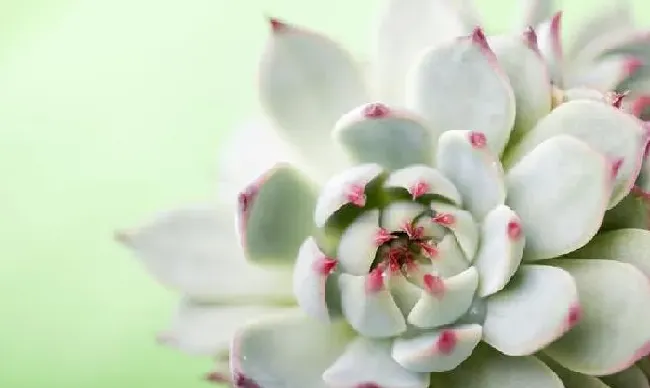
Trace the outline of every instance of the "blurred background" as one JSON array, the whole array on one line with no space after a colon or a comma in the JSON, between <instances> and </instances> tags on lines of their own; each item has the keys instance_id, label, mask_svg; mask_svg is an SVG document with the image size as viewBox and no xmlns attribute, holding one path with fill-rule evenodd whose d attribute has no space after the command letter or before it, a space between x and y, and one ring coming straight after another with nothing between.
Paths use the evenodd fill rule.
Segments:
<instances>
[{"instance_id":1,"label":"blurred background","mask_svg":"<svg viewBox=\"0 0 650 388\"><path fill-rule=\"evenodd\" d=\"M0 388L209 387L201 378L210 368L210 360L191 358L155 345L154 334L165 327L177 298L150 279L130 254L112 241L113 229L134 224L158 211L212 194L219 142L233 126L258 110L254 86L258 55L269 32L263 15L272 15L322 31L359 53L368 52L371 27L379 0L0 0ZM509 28L516 0L478 0L491 30ZM570 35L572 21L607 1L603 0L565 0L565 24ZM639 24L650 25L650 2L634 0Z\"/></svg>"}]
</instances>

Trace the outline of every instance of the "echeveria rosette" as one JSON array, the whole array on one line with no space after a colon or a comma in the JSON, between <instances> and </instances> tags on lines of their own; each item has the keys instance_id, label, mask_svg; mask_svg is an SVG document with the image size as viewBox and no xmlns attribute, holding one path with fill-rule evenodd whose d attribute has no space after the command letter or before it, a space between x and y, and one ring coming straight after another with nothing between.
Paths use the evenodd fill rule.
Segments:
<instances>
[{"instance_id":1,"label":"echeveria rosette","mask_svg":"<svg viewBox=\"0 0 650 388\"><path fill-rule=\"evenodd\" d=\"M530 18L515 35L484 37L470 8L455 8L440 0L388 1L390 9L381 24L378 54L371 77L364 77L349 53L320 34L272 20L273 32L261 64L260 95L278 137L255 126L235 134L244 147L232 147L224 162L230 170L220 178L218 203L174 210L140 229L119 234L160 282L184 294L174 322L159 340L189 353L216 356L218 363L210 379L242 387L520 387L628 387L649 369L640 358L648 352L650 303L647 216L636 208L645 205L644 183L647 131L618 95L600 90L569 87L565 54L556 66L559 29L558 15L546 28L524 28L552 17L549 2L529 0ZM435 14L447 24L443 32L431 21ZM230 212L236 206L238 216L234 228ZM277 160L288 162L264 168Z\"/></svg>"}]
</instances>

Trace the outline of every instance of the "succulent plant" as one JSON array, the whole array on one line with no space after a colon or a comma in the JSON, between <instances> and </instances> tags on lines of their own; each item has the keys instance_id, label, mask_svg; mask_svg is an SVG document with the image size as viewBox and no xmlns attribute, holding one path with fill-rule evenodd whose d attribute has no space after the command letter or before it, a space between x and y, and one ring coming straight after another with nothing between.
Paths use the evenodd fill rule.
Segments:
<instances>
[{"instance_id":1,"label":"succulent plant","mask_svg":"<svg viewBox=\"0 0 650 388\"><path fill-rule=\"evenodd\" d=\"M217 358L211 380L242 388L348 387L357 388L648 387L650 340L650 240L647 205L650 168L646 162L650 133L639 102L626 103L625 84L638 101L643 100L643 52L632 52L635 33L628 30L622 10L593 18L608 34L586 26L571 57L563 54L559 37L560 16L547 1L524 1L531 13L516 33L486 37L467 1L391 0L380 24L378 56L367 75L341 46L320 34L271 18L272 35L261 63L259 91L270 124L242 127L224 153L218 200L165 213L148 224L117 236L135 252L156 279L184 295L173 323L158 340L183 351Z\"/></svg>"}]
</instances>

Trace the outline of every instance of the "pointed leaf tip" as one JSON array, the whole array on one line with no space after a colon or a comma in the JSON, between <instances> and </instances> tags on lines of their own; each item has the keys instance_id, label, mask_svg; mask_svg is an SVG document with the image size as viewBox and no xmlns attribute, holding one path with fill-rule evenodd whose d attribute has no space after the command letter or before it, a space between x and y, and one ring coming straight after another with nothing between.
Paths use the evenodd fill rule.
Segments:
<instances>
[{"instance_id":1,"label":"pointed leaf tip","mask_svg":"<svg viewBox=\"0 0 650 388\"><path fill-rule=\"evenodd\" d=\"M539 52L538 41L537 33L536 33L535 29L531 26L529 26L524 32L524 40L529 48L536 52Z\"/></svg>"},{"instance_id":2,"label":"pointed leaf tip","mask_svg":"<svg viewBox=\"0 0 650 388\"><path fill-rule=\"evenodd\" d=\"M267 17L268 22L273 33L277 33L285 31L289 28L289 25L285 22L284 21L274 17Z\"/></svg>"},{"instance_id":3,"label":"pointed leaf tip","mask_svg":"<svg viewBox=\"0 0 650 388\"><path fill-rule=\"evenodd\" d=\"M384 118L388 116L391 112L390 108L386 105L382 103L370 103L363 108L363 117L371 119Z\"/></svg>"}]
</instances>

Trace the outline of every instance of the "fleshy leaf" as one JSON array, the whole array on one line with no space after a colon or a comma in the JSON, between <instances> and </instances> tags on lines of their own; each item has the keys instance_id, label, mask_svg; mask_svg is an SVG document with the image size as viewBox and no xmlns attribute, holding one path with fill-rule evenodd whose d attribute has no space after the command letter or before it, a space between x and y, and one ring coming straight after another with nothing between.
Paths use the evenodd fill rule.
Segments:
<instances>
[{"instance_id":1,"label":"fleshy leaf","mask_svg":"<svg viewBox=\"0 0 650 388\"><path fill-rule=\"evenodd\" d=\"M611 191L612 177L612 166L603 156L578 139L567 135L558 135L541 143L512 168L506 176L508 191L507 203L520 217L526 239L524 254L524 260L531 261L553 258L573 251L585 245L596 233L600 226Z\"/></svg>"},{"instance_id":2,"label":"fleshy leaf","mask_svg":"<svg viewBox=\"0 0 650 388\"><path fill-rule=\"evenodd\" d=\"M346 274L341 274L339 278L339 285L341 292L341 304L343 314L352 327L363 336L376 338L389 337L401 334L406 330L406 321L391 294L383 274L378 267L366 276L358 276Z\"/></svg>"},{"instance_id":3,"label":"fleshy leaf","mask_svg":"<svg viewBox=\"0 0 650 388\"><path fill-rule=\"evenodd\" d=\"M462 199L454 184L439 171L426 165L415 165L395 171L389 175L384 185L386 188L404 188L415 199L425 195L437 195L449 200L458 206L462 205Z\"/></svg>"},{"instance_id":4,"label":"fleshy leaf","mask_svg":"<svg viewBox=\"0 0 650 388\"><path fill-rule=\"evenodd\" d=\"M435 211L433 221L445 227L453 232L466 258L471 262L475 256L479 243L479 228L469 211L459 209L454 206L442 202L434 201L431 204L431 209Z\"/></svg>"},{"instance_id":5,"label":"fleshy leaf","mask_svg":"<svg viewBox=\"0 0 650 388\"><path fill-rule=\"evenodd\" d=\"M336 212L346 205L361 207L365 205L366 197L365 190L368 183L377 178L382 174L383 170L378 164L363 164L345 170L345 171L334 176L325 184L317 201L314 213L314 220L317 227L323 227L329 218Z\"/></svg>"},{"instance_id":6,"label":"fleshy leaf","mask_svg":"<svg viewBox=\"0 0 650 388\"><path fill-rule=\"evenodd\" d=\"M519 218L510 208L504 205L499 205L487 214L481 225L480 246L474 261L474 266L478 270L480 281L477 295L484 297L491 295L503 289L518 268L522 260L525 238Z\"/></svg>"},{"instance_id":7,"label":"fleshy leaf","mask_svg":"<svg viewBox=\"0 0 650 388\"><path fill-rule=\"evenodd\" d=\"M411 311L407 319L410 324L422 328L433 328L452 323L465 314L471 305L479 280L478 273L473 266L463 272L450 278L444 279L435 274L425 274L422 283L423 290L421 294L420 298Z\"/></svg>"},{"instance_id":8,"label":"fleshy leaf","mask_svg":"<svg viewBox=\"0 0 650 388\"><path fill-rule=\"evenodd\" d=\"M330 305L332 296L328 295L328 283L335 279L329 278L339 263L333 258L327 257L319 248L315 240L310 236L300 248L294 269L293 276L293 292L297 302L301 309L309 315L314 318L326 321L330 319Z\"/></svg>"},{"instance_id":9,"label":"fleshy leaf","mask_svg":"<svg viewBox=\"0 0 650 388\"><path fill-rule=\"evenodd\" d=\"M444 278L447 278L458 274L466 270L469 266L469 262L465 257L454 235L447 233L437 245L438 252L438 256L431 261L431 270L437 273Z\"/></svg>"},{"instance_id":10,"label":"fleshy leaf","mask_svg":"<svg viewBox=\"0 0 650 388\"><path fill-rule=\"evenodd\" d=\"M242 328L231 344L230 365L234 385L240 387L291 388L302 388L306 387L327 388L328 386L322 379L322 374L339 356L351 339L351 333L348 326L341 322L321 323L296 313L291 315L287 314L247 324Z\"/></svg>"},{"instance_id":11,"label":"fleshy leaf","mask_svg":"<svg viewBox=\"0 0 650 388\"><path fill-rule=\"evenodd\" d=\"M180 302L169 328L157 336L158 342L164 345L172 347L191 355L214 356L228 349L231 340L243 323L270 315L289 312L294 308L270 306L228 306L198 302L184 297Z\"/></svg>"},{"instance_id":12,"label":"fleshy leaf","mask_svg":"<svg viewBox=\"0 0 650 388\"><path fill-rule=\"evenodd\" d=\"M565 388L611 388L596 377L575 372L565 368L542 353L536 355L561 378Z\"/></svg>"},{"instance_id":13,"label":"fleshy leaf","mask_svg":"<svg viewBox=\"0 0 650 388\"><path fill-rule=\"evenodd\" d=\"M443 43L461 35L469 32L462 20L461 14L456 12L451 1L443 0L390 0L385 2L378 27L377 44L374 62L374 68L378 95L384 100L394 104L402 104L404 99L403 90L408 71L423 49Z\"/></svg>"},{"instance_id":14,"label":"fleshy leaf","mask_svg":"<svg viewBox=\"0 0 650 388\"><path fill-rule=\"evenodd\" d=\"M612 388L650 388L650 384L648 379L640 368L634 365L625 370L611 375L600 377L604 382Z\"/></svg>"},{"instance_id":15,"label":"fleshy leaf","mask_svg":"<svg viewBox=\"0 0 650 388\"><path fill-rule=\"evenodd\" d=\"M216 206L212 204L198 204L164 213L142 226L129 231L118 232L117 239L133 251L152 275L164 285L198 300L224 303L263 302L285 302L293 299L290 284L291 272L290 268L261 268L253 266L245 260L238 245L231 210L223 206Z\"/></svg>"},{"instance_id":16,"label":"fleshy leaf","mask_svg":"<svg viewBox=\"0 0 650 388\"><path fill-rule=\"evenodd\" d=\"M426 373L431 372L444 372L454 369L471 355L474 349L481 339L482 329L480 325L474 324L452 326L407 338L398 338L393 342L392 356L399 364L410 371Z\"/></svg>"},{"instance_id":17,"label":"fleshy leaf","mask_svg":"<svg viewBox=\"0 0 650 388\"><path fill-rule=\"evenodd\" d=\"M260 98L263 105L285 137L298 147L300 151L311 160L317 160L319 167L342 167L333 144L330 139L331 130L339 117L367 100L367 90L360 72L349 53L325 36L274 20L274 30L261 60L259 82Z\"/></svg>"},{"instance_id":18,"label":"fleshy leaf","mask_svg":"<svg viewBox=\"0 0 650 388\"><path fill-rule=\"evenodd\" d=\"M546 348L546 353L555 360L571 370L585 374L602 375L614 373L624 370L650 352L650 307L650 285L645 275L631 265L610 260L583 260L557 259L553 263L570 273L576 282L582 309L581 323Z\"/></svg>"},{"instance_id":19,"label":"fleshy leaf","mask_svg":"<svg viewBox=\"0 0 650 388\"><path fill-rule=\"evenodd\" d=\"M470 130L483 132L487 140L486 147L495 155L500 155L508 141L515 118L515 101L514 94L503 71L498 66L494 54L489 48L482 31L477 29L470 37L464 37L442 46L433 48L425 52L419 60L407 84L408 105L417 113L435 125L434 130L439 134L449 130Z\"/></svg>"},{"instance_id":20,"label":"fleshy leaf","mask_svg":"<svg viewBox=\"0 0 650 388\"><path fill-rule=\"evenodd\" d=\"M239 195L239 207L237 215L237 224L246 257L252 262L263 265L272 264L292 264L297 256L298 250L303 241L312 231L312 220L313 210L316 203L316 187L301 172L289 165L278 165L248 187Z\"/></svg>"},{"instance_id":21,"label":"fleshy leaf","mask_svg":"<svg viewBox=\"0 0 650 388\"><path fill-rule=\"evenodd\" d=\"M447 373L441 374L433 374L430 388L560 388L564 387L562 382L554 372L538 359L532 356L516 357L508 357L492 349L486 345L479 344L472 355L455 369Z\"/></svg>"},{"instance_id":22,"label":"fleshy leaf","mask_svg":"<svg viewBox=\"0 0 650 388\"><path fill-rule=\"evenodd\" d=\"M552 89L548 70L544 61L537 50L536 42L526 42L523 38L511 36L497 36L488 40L501 66L508 77L516 99L516 112L514 128L518 136L532 129L539 120L551 111ZM510 138L511 142L517 139Z\"/></svg>"},{"instance_id":23,"label":"fleshy leaf","mask_svg":"<svg viewBox=\"0 0 650 388\"><path fill-rule=\"evenodd\" d=\"M432 131L420 120L405 112L396 111L381 103L371 103L355 109L345 115L336 123L333 134L335 140L339 141L355 163L376 163L389 170L400 169L414 164L429 163L433 149L434 140Z\"/></svg>"},{"instance_id":24,"label":"fleshy leaf","mask_svg":"<svg viewBox=\"0 0 650 388\"><path fill-rule=\"evenodd\" d=\"M650 229L650 197L635 187L628 196L627 196L613 208L607 211L604 218L602 230L611 230L627 228Z\"/></svg>"},{"instance_id":25,"label":"fleshy leaf","mask_svg":"<svg viewBox=\"0 0 650 388\"><path fill-rule=\"evenodd\" d=\"M398 364L391 356L391 340L375 340L362 337L358 337L346 348L344 352L323 374L323 379L328 387L341 387L350 388L373 387L398 388L425 388L429 386L429 374L417 373L407 370Z\"/></svg>"},{"instance_id":26,"label":"fleshy leaf","mask_svg":"<svg viewBox=\"0 0 650 388\"><path fill-rule=\"evenodd\" d=\"M504 203L506 193L503 178L503 171L498 160L486 147L485 141L489 141L482 133L469 131L447 131L440 136L436 161L437 168L452 181L460 193L463 201L464 207L472 213L477 220L482 220L485 215L496 206Z\"/></svg>"},{"instance_id":27,"label":"fleshy leaf","mask_svg":"<svg viewBox=\"0 0 650 388\"><path fill-rule=\"evenodd\" d=\"M588 259L602 259L615 260L633 265L650 278L650 231L639 229L630 228L615 230L600 233L587 245L575 252L571 253L571 258Z\"/></svg>"},{"instance_id":28,"label":"fleshy leaf","mask_svg":"<svg viewBox=\"0 0 650 388\"><path fill-rule=\"evenodd\" d=\"M537 126L521 141L509 159L505 166L511 166L518 161L539 144L548 139L561 134L571 135L583 141L599 152L605 155L613 161L621 162L616 172L615 186L608 208L612 207L628 194L638 174L644 154L644 150L648 139L648 131L643 127L642 122L633 116L611 106L594 101L582 100L578 100L565 103L561 105L539 122ZM612 133L616 133L616 141L611 141Z\"/></svg>"},{"instance_id":29,"label":"fleshy leaf","mask_svg":"<svg viewBox=\"0 0 650 388\"><path fill-rule=\"evenodd\" d=\"M645 375L650 379L650 357L645 357L641 359L636 363L636 366L640 368Z\"/></svg>"},{"instance_id":30,"label":"fleshy leaf","mask_svg":"<svg viewBox=\"0 0 650 388\"><path fill-rule=\"evenodd\" d=\"M538 47L548 66L550 73L552 82L556 85L563 85L564 67L564 56L562 44L562 12L557 12L548 20L537 26Z\"/></svg>"},{"instance_id":31,"label":"fleshy leaf","mask_svg":"<svg viewBox=\"0 0 650 388\"><path fill-rule=\"evenodd\" d=\"M376 237L379 229L379 210L371 210L366 212L353 221L345 230L342 234L337 251L337 257L342 271L354 275L364 275L368 273L377 251Z\"/></svg>"},{"instance_id":32,"label":"fleshy leaf","mask_svg":"<svg viewBox=\"0 0 650 388\"><path fill-rule=\"evenodd\" d=\"M484 325L484 340L499 351L510 356L522 356L534 354L573 327L580 320L580 307L576 286L570 274L559 268L541 265L523 265L505 289L487 299L487 313Z\"/></svg>"}]
</instances>

